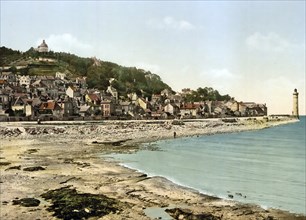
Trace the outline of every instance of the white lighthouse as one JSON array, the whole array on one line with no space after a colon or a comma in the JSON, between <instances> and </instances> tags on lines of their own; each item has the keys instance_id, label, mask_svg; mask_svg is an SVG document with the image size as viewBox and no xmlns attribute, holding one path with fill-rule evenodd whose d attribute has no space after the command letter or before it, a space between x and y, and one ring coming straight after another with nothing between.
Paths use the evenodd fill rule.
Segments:
<instances>
[{"instance_id":1,"label":"white lighthouse","mask_svg":"<svg viewBox=\"0 0 306 220\"><path fill-rule=\"evenodd\" d=\"M292 116L299 118L298 103L298 98L299 92L298 94L297 89L294 89L293 98L293 107Z\"/></svg>"}]
</instances>

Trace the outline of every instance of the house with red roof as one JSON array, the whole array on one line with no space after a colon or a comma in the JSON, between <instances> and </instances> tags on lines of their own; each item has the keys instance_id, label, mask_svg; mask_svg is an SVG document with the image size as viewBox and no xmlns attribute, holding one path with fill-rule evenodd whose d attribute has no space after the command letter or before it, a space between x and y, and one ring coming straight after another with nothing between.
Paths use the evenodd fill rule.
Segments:
<instances>
[{"instance_id":1,"label":"house with red roof","mask_svg":"<svg viewBox=\"0 0 306 220\"><path fill-rule=\"evenodd\" d=\"M59 105L58 103L53 100L49 100L46 102L42 102L39 107L39 113L42 114L52 115L58 117L62 117L62 110L63 110Z\"/></svg>"},{"instance_id":2,"label":"house with red roof","mask_svg":"<svg viewBox=\"0 0 306 220\"><path fill-rule=\"evenodd\" d=\"M201 108L200 109L200 104L198 103L183 103L180 107L180 113L182 117L186 116L187 117L196 117Z\"/></svg>"}]
</instances>

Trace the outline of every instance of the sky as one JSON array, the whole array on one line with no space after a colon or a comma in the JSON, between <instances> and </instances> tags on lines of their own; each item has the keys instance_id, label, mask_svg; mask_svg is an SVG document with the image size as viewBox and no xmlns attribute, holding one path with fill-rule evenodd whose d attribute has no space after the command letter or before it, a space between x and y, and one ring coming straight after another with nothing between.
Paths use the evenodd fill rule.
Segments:
<instances>
[{"instance_id":1,"label":"sky","mask_svg":"<svg viewBox=\"0 0 306 220\"><path fill-rule=\"evenodd\" d=\"M295 88L299 91L299 113L305 115L305 0L285 1L174 1L25 1L1 1L1 22L0 37L1 45L18 50L25 51L32 47L36 47L45 39L50 49L57 52L69 52L84 57L96 57L104 61L114 62L124 66L134 66L157 74L174 90L178 92L185 88L190 88L195 90L200 87L212 87L224 95L228 94L238 101L266 103L268 108L268 114L292 114L292 94Z\"/></svg>"}]
</instances>

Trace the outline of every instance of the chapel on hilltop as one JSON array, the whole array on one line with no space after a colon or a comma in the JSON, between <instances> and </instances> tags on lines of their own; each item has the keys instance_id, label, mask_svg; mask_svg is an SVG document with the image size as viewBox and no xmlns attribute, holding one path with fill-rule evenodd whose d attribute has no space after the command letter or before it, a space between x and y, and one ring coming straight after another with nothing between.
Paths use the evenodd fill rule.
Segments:
<instances>
[{"instance_id":1,"label":"chapel on hilltop","mask_svg":"<svg viewBox=\"0 0 306 220\"><path fill-rule=\"evenodd\" d=\"M43 42L38 46L37 51L40 52L48 52L48 46L45 41L44 39Z\"/></svg>"}]
</instances>

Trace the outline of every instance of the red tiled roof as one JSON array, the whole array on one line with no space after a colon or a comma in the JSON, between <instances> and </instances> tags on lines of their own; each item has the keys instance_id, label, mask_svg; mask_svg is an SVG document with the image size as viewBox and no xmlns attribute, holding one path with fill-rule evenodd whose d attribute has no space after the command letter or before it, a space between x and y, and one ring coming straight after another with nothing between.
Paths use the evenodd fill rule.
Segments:
<instances>
[{"instance_id":1,"label":"red tiled roof","mask_svg":"<svg viewBox=\"0 0 306 220\"><path fill-rule=\"evenodd\" d=\"M199 105L201 104L188 103L184 103L186 104L182 105L181 109L196 109L201 106Z\"/></svg>"},{"instance_id":2,"label":"red tiled roof","mask_svg":"<svg viewBox=\"0 0 306 220\"><path fill-rule=\"evenodd\" d=\"M88 97L93 101L100 101L100 97L96 94L88 94Z\"/></svg>"},{"instance_id":3,"label":"red tiled roof","mask_svg":"<svg viewBox=\"0 0 306 220\"><path fill-rule=\"evenodd\" d=\"M57 103L52 101L53 102L45 102L40 105L40 110L47 110L45 109L54 110L61 110L61 108Z\"/></svg>"}]
</instances>

